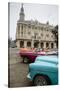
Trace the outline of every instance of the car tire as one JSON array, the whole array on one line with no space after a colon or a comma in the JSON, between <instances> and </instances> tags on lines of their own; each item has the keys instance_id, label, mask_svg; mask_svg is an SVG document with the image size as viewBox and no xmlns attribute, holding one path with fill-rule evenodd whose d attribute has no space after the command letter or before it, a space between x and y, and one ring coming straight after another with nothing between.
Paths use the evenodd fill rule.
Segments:
<instances>
[{"instance_id":1,"label":"car tire","mask_svg":"<svg viewBox=\"0 0 60 90\"><path fill-rule=\"evenodd\" d=\"M48 82L46 77L45 76L41 76L39 75L34 78L34 82L33 82L35 86L43 86L48 85Z\"/></svg>"},{"instance_id":2,"label":"car tire","mask_svg":"<svg viewBox=\"0 0 60 90\"><path fill-rule=\"evenodd\" d=\"M26 57L23 58L23 63L27 64L28 62L29 64L29 59Z\"/></svg>"}]
</instances>

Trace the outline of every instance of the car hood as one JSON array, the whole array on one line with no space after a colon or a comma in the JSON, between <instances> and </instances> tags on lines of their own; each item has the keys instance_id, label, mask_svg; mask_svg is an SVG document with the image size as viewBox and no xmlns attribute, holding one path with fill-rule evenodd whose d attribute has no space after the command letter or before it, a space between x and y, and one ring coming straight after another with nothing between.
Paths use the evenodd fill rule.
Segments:
<instances>
[{"instance_id":1,"label":"car hood","mask_svg":"<svg viewBox=\"0 0 60 90\"><path fill-rule=\"evenodd\" d=\"M46 62L51 63L58 64L58 57L56 56L39 56L35 59L35 63L40 63L42 60L42 62Z\"/></svg>"},{"instance_id":2,"label":"car hood","mask_svg":"<svg viewBox=\"0 0 60 90\"><path fill-rule=\"evenodd\" d=\"M34 62L36 63L32 63L28 66L32 69L31 70L41 71L45 71L56 72L58 69L58 64L51 63L47 62Z\"/></svg>"}]
</instances>

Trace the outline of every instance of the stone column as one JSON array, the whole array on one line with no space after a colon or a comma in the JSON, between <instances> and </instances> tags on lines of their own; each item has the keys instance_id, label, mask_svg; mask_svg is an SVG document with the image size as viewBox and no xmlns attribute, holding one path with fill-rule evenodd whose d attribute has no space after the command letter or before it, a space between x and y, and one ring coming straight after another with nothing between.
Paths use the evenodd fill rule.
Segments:
<instances>
[{"instance_id":1,"label":"stone column","mask_svg":"<svg viewBox=\"0 0 60 90\"><path fill-rule=\"evenodd\" d=\"M23 24L23 26L23 39L24 37L24 31L25 29Z\"/></svg>"},{"instance_id":2,"label":"stone column","mask_svg":"<svg viewBox=\"0 0 60 90\"><path fill-rule=\"evenodd\" d=\"M39 42L39 46L41 49L41 42Z\"/></svg>"},{"instance_id":3,"label":"stone column","mask_svg":"<svg viewBox=\"0 0 60 90\"><path fill-rule=\"evenodd\" d=\"M31 44L31 48L34 48L34 41L32 40Z\"/></svg>"},{"instance_id":4,"label":"stone column","mask_svg":"<svg viewBox=\"0 0 60 90\"><path fill-rule=\"evenodd\" d=\"M28 35L27 37L28 33L27 35L28 27L27 25L26 27L26 32L25 36L27 39Z\"/></svg>"},{"instance_id":5,"label":"stone column","mask_svg":"<svg viewBox=\"0 0 60 90\"><path fill-rule=\"evenodd\" d=\"M20 39L21 37L21 24L20 26Z\"/></svg>"},{"instance_id":6,"label":"stone column","mask_svg":"<svg viewBox=\"0 0 60 90\"><path fill-rule=\"evenodd\" d=\"M51 49L51 41L49 44L49 48Z\"/></svg>"},{"instance_id":7,"label":"stone column","mask_svg":"<svg viewBox=\"0 0 60 90\"><path fill-rule=\"evenodd\" d=\"M40 48L40 42L39 40L38 48Z\"/></svg>"},{"instance_id":8,"label":"stone column","mask_svg":"<svg viewBox=\"0 0 60 90\"><path fill-rule=\"evenodd\" d=\"M46 47L46 42L44 42L44 50Z\"/></svg>"},{"instance_id":9,"label":"stone column","mask_svg":"<svg viewBox=\"0 0 60 90\"><path fill-rule=\"evenodd\" d=\"M57 48L56 45L55 41L54 44L54 48Z\"/></svg>"},{"instance_id":10,"label":"stone column","mask_svg":"<svg viewBox=\"0 0 60 90\"><path fill-rule=\"evenodd\" d=\"M38 48L40 48L40 42L38 45Z\"/></svg>"},{"instance_id":11,"label":"stone column","mask_svg":"<svg viewBox=\"0 0 60 90\"><path fill-rule=\"evenodd\" d=\"M24 48L27 48L27 41L24 41Z\"/></svg>"},{"instance_id":12,"label":"stone column","mask_svg":"<svg viewBox=\"0 0 60 90\"><path fill-rule=\"evenodd\" d=\"M20 49L20 41L18 39L16 43L18 49L19 47Z\"/></svg>"}]
</instances>

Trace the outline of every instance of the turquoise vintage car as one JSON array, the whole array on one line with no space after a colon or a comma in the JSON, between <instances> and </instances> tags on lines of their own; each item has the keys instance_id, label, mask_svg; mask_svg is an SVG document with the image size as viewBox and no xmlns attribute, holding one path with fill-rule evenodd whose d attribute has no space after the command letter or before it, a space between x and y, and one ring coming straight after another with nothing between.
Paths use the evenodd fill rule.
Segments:
<instances>
[{"instance_id":1,"label":"turquoise vintage car","mask_svg":"<svg viewBox=\"0 0 60 90\"><path fill-rule=\"evenodd\" d=\"M57 85L58 83L58 57L56 56L38 56L35 61L34 63L29 64L29 72L27 76L27 78L31 80L32 82L33 80L33 84L36 86L49 85Z\"/></svg>"}]
</instances>

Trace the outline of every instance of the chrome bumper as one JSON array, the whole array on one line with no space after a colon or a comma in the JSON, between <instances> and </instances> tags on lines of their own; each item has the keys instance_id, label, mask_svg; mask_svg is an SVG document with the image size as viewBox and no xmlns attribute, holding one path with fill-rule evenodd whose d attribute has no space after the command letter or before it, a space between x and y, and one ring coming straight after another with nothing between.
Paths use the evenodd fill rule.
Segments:
<instances>
[{"instance_id":1,"label":"chrome bumper","mask_svg":"<svg viewBox=\"0 0 60 90\"><path fill-rule=\"evenodd\" d=\"M31 75L30 77L30 72L27 76L28 79L32 80Z\"/></svg>"}]
</instances>

